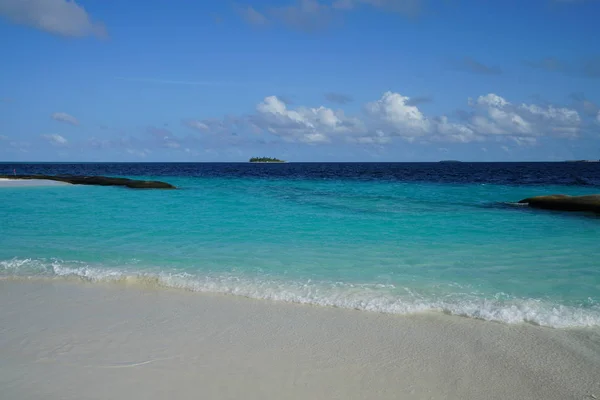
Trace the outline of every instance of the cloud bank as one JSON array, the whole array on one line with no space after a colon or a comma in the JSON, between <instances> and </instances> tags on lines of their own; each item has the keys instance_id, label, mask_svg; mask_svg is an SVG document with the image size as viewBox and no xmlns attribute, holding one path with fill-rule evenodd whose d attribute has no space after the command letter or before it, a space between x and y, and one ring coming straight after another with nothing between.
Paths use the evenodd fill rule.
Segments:
<instances>
[{"instance_id":1,"label":"cloud bank","mask_svg":"<svg viewBox=\"0 0 600 400\"><path fill-rule=\"evenodd\" d=\"M585 118L576 109L552 105L542 105L526 103L513 103L496 93L489 93L467 101L468 111L463 111L459 119L452 119L446 115L428 116L418 106L419 102L399 93L387 91L379 99L364 103L361 114L349 115L342 110L323 106L311 107L302 106L291 107L276 96L268 96L256 105L255 112L249 115L217 120L189 120L183 123L195 131L203 133L225 133L241 127L251 132L271 135L285 142L310 144L315 145L336 142L383 145L398 140L414 143L430 144L438 142L465 143L490 141L505 142L522 146L535 144L541 137L577 138L586 126Z\"/></svg>"}]
</instances>

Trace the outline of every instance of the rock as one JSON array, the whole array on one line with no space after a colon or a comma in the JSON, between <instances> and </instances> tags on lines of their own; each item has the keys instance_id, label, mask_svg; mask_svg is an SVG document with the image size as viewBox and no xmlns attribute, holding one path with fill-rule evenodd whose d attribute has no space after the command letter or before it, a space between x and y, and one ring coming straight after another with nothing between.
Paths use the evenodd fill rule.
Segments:
<instances>
[{"instance_id":1,"label":"rock","mask_svg":"<svg viewBox=\"0 0 600 400\"><path fill-rule=\"evenodd\" d=\"M542 209L566 211L583 211L600 213L600 194L579 196L572 196L557 194L555 195L540 196L523 199L518 203L530 205L529 207Z\"/></svg>"},{"instance_id":2,"label":"rock","mask_svg":"<svg viewBox=\"0 0 600 400\"><path fill-rule=\"evenodd\" d=\"M176 187L168 183L157 181L150 181L136 180L124 178L118 178L99 176L64 176L42 175L0 175L0 178L9 179L14 179L29 180L33 179L58 181L78 185L118 186L139 189L175 189Z\"/></svg>"}]
</instances>

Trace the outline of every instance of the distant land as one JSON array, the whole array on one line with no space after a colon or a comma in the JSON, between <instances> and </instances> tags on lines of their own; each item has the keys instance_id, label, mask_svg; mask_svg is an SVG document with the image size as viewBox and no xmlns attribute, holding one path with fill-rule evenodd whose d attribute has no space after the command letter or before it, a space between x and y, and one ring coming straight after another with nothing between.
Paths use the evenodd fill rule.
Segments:
<instances>
[{"instance_id":1,"label":"distant land","mask_svg":"<svg viewBox=\"0 0 600 400\"><path fill-rule=\"evenodd\" d=\"M565 162L572 162L589 163L600 162L600 160L568 160Z\"/></svg>"},{"instance_id":2,"label":"distant land","mask_svg":"<svg viewBox=\"0 0 600 400\"><path fill-rule=\"evenodd\" d=\"M286 163L284 162L286 161L275 158L267 157L254 157L250 158L249 162L254 163Z\"/></svg>"},{"instance_id":3,"label":"distant land","mask_svg":"<svg viewBox=\"0 0 600 400\"><path fill-rule=\"evenodd\" d=\"M438 162L442 163L461 163L461 161L455 160L442 160Z\"/></svg>"}]
</instances>

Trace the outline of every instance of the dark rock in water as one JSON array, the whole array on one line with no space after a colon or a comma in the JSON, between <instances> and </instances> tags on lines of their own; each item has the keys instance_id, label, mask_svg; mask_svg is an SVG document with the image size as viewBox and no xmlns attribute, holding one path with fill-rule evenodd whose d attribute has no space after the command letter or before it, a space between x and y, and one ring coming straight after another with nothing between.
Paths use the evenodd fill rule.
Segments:
<instances>
[{"instance_id":1,"label":"dark rock in water","mask_svg":"<svg viewBox=\"0 0 600 400\"><path fill-rule=\"evenodd\" d=\"M566 211L583 211L600 213L600 194L594 195L574 196L562 195L558 194L556 195L539 196L523 199L519 203L528 205L533 208Z\"/></svg>"},{"instance_id":2,"label":"dark rock in water","mask_svg":"<svg viewBox=\"0 0 600 400\"><path fill-rule=\"evenodd\" d=\"M0 175L0 178L19 180L50 180L64 182L77 185L117 186L120 186L137 189L175 189L176 187L168 183L157 181L148 181L99 176L63 176L41 175Z\"/></svg>"}]
</instances>

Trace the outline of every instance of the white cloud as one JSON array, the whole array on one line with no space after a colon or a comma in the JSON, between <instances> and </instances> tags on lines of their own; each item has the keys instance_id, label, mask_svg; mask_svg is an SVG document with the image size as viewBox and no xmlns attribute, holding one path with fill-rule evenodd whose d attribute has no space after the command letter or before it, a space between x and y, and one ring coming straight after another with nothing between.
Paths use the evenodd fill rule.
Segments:
<instances>
[{"instance_id":1,"label":"white cloud","mask_svg":"<svg viewBox=\"0 0 600 400\"><path fill-rule=\"evenodd\" d=\"M600 110L597 115L596 119L600 124Z\"/></svg>"},{"instance_id":2,"label":"white cloud","mask_svg":"<svg viewBox=\"0 0 600 400\"><path fill-rule=\"evenodd\" d=\"M256 112L246 117L228 117L220 119L186 121L186 125L196 130L225 133L232 133L234 128L254 134L269 133L287 142L315 144L346 142L367 145L384 145L396 139L423 143L442 142L465 143L490 141L521 146L530 146L537 143L538 138L546 136L571 137L578 136L585 125L577 111L563 107L528 104L516 105L497 94L490 93L468 101L472 112L463 112L459 120L453 120L447 116L428 116L412 102L410 97L388 91L378 100L366 103L362 114L356 116L348 115L341 109L337 110L323 106L313 107L292 107L276 96L268 96L256 106Z\"/></svg>"},{"instance_id":3,"label":"white cloud","mask_svg":"<svg viewBox=\"0 0 600 400\"><path fill-rule=\"evenodd\" d=\"M541 116L548 120L558 121L562 121L570 123L580 123L580 118L578 114L575 110L564 108L556 108L552 106L549 106L545 109L541 107L536 105L532 105L522 104L521 108L528 111L532 114Z\"/></svg>"},{"instance_id":4,"label":"white cloud","mask_svg":"<svg viewBox=\"0 0 600 400\"><path fill-rule=\"evenodd\" d=\"M199 131L204 132L208 131L210 129L207 123L197 120L188 120L183 123L188 127Z\"/></svg>"},{"instance_id":5,"label":"white cloud","mask_svg":"<svg viewBox=\"0 0 600 400\"><path fill-rule=\"evenodd\" d=\"M8 136L2 135L0 135L0 141L5 141L9 139Z\"/></svg>"},{"instance_id":6,"label":"white cloud","mask_svg":"<svg viewBox=\"0 0 600 400\"><path fill-rule=\"evenodd\" d=\"M401 136L408 139L412 139L427 134L431 129L431 123L421 112L417 106L407 104L410 98L397 93L389 92L384 93L381 99L374 102L367 103L365 107L368 115L373 119L383 124L383 126L395 136Z\"/></svg>"},{"instance_id":7,"label":"white cloud","mask_svg":"<svg viewBox=\"0 0 600 400\"><path fill-rule=\"evenodd\" d=\"M63 112L55 112L57 113L53 113L51 117L55 120L60 122L64 122L73 125L78 125L79 123L77 119L71 115L68 114Z\"/></svg>"},{"instance_id":8,"label":"white cloud","mask_svg":"<svg viewBox=\"0 0 600 400\"><path fill-rule=\"evenodd\" d=\"M485 106L498 108L506 106L510 104L503 98L495 94L492 93L482 96L477 99L476 104ZM469 99L471 104L473 102Z\"/></svg>"},{"instance_id":9,"label":"white cloud","mask_svg":"<svg viewBox=\"0 0 600 400\"><path fill-rule=\"evenodd\" d=\"M539 125L547 125L547 129L559 135L566 136L576 136L580 130L581 122L581 118L577 111L566 108L558 108L551 105L544 108L533 104L529 105L523 104L519 107L529 114L529 118Z\"/></svg>"},{"instance_id":10,"label":"white cloud","mask_svg":"<svg viewBox=\"0 0 600 400\"><path fill-rule=\"evenodd\" d=\"M435 127L437 132L436 139L442 141L466 143L474 141L481 140L474 130L467 126L462 124L450 122L446 116L442 116L437 119Z\"/></svg>"},{"instance_id":11,"label":"white cloud","mask_svg":"<svg viewBox=\"0 0 600 400\"><path fill-rule=\"evenodd\" d=\"M578 135L581 129L581 118L576 110L560 107L550 106L541 106L533 104L523 104L516 106L496 94L491 93L480 97L474 102L470 99L469 104L481 113L473 116L469 122L472 129L482 135L505 135L515 137L533 137L550 135L568 137L573 137Z\"/></svg>"},{"instance_id":12,"label":"white cloud","mask_svg":"<svg viewBox=\"0 0 600 400\"><path fill-rule=\"evenodd\" d=\"M68 140L63 137L63 136L56 134L48 134L44 135L40 136L45 139L50 143L54 145L61 146L68 144Z\"/></svg>"},{"instance_id":13,"label":"white cloud","mask_svg":"<svg viewBox=\"0 0 600 400\"><path fill-rule=\"evenodd\" d=\"M368 146L382 146L397 140L426 144L439 143L467 143L488 141L515 146L533 146L543 137L559 137L574 138L588 130L592 119L600 121L600 115L589 118L573 109L549 105L527 104L514 104L498 94L491 93L467 100L471 110L457 113L457 120L445 115L438 116L425 114L408 96L389 91L382 94L380 99L364 104L362 114L350 115L341 110L320 106L315 107L291 106L276 96L268 96L258 103L255 112L246 116L229 116L219 119L186 120L183 124L198 131L216 133L220 140L232 143L247 140L249 144L267 143L268 138L252 138L258 135L268 133L290 143L324 144L329 143L351 143ZM155 129L152 133L156 138L154 146L184 149L195 140L204 140L208 137L194 137L180 140L163 129Z\"/></svg>"},{"instance_id":14,"label":"white cloud","mask_svg":"<svg viewBox=\"0 0 600 400\"><path fill-rule=\"evenodd\" d=\"M480 96L475 102L469 101L470 105L477 108L487 115L477 115L472 118L470 122L473 130L484 135L497 135L532 134L532 129L531 124L523 119L514 109L510 103L503 98L495 94L491 93L484 96Z\"/></svg>"},{"instance_id":15,"label":"white cloud","mask_svg":"<svg viewBox=\"0 0 600 400\"><path fill-rule=\"evenodd\" d=\"M73 0L0 0L0 14L6 17L16 23L27 25L57 35L73 37L81 37L93 35L100 37L106 36L106 30L102 23L92 21L89 15L83 7L79 5Z\"/></svg>"},{"instance_id":16,"label":"white cloud","mask_svg":"<svg viewBox=\"0 0 600 400\"><path fill-rule=\"evenodd\" d=\"M343 111L339 110L335 111L326 107L310 108L300 107L296 109L288 109L287 105L276 96L269 96L256 106L257 114L250 118L251 125L267 131L288 141L294 141L310 143L316 143L329 142L332 135L337 135L351 133L360 129L361 123L359 119L346 117Z\"/></svg>"}]
</instances>

